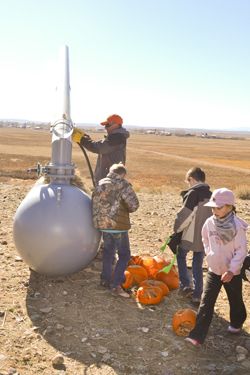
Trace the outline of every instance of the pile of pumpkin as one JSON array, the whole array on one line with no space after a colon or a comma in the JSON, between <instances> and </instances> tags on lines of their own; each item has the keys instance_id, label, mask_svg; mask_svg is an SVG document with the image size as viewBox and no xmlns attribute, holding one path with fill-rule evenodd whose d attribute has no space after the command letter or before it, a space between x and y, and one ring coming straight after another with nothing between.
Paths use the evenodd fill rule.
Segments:
<instances>
[{"instance_id":1,"label":"pile of pumpkin","mask_svg":"<svg viewBox=\"0 0 250 375\"><path fill-rule=\"evenodd\" d=\"M124 289L129 289L134 288L136 292L136 297L137 301L143 304L159 304L165 296L169 294L170 291L179 288L179 278L177 269L175 265L170 268L169 272L164 272L163 269L171 264L169 263L171 262L160 256L149 257L151 256L132 256L125 272L125 281L122 285ZM187 336L192 329L194 328L196 320L196 312L189 308L185 309L179 310L174 314L172 321L172 327L174 332L179 336Z\"/></svg>"},{"instance_id":2,"label":"pile of pumpkin","mask_svg":"<svg viewBox=\"0 0 250 375\"><path fill-rule=\"evenodd\" d=\"M143 304L159 304L165 296L170 292L168 291L179 288L179 278L177 269L175 265L172 266L169 272L162 271L165 267L169 265L171 262L160 256L140 256L132 256L125 272L125 281L122 285L124 289L128 289L135 288L137 301Z\"/></svg>"}]
</instances>

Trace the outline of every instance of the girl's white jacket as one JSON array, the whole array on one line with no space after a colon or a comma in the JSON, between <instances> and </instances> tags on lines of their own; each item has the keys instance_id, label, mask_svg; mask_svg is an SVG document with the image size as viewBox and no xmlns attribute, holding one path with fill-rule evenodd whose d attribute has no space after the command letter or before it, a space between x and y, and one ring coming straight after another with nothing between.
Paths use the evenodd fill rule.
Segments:
<instances>
[{"instance_id":1,"label":"girl's white jacket","mask_svg":"<svg viewBox=\"0 0 250 375\"><path fill-rule=\"evenodd\" d=\"M218 275L223 275L225 272L230 271L235 275L239 275L244 260L247 254L247 241L246 232L248 225L245 221L236 216L235 215L236 231L236 235L233 240L225 244L223 243L218 234L216 228L214 221L214 216L210 216L206 221L203 226L202 231L202 239L204 246L208 268L208 270Z\"/></svg>"}]
</instances>

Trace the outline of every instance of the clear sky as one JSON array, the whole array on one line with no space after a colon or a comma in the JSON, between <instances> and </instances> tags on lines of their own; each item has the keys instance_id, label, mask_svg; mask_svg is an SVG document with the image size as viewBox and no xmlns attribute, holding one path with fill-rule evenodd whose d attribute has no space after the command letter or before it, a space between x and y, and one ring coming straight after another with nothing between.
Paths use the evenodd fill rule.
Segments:
<instances>
[{"instance_id":1,"label":"clear sky","mask_svg":"<svg viewBox=\"0 0 250 375\"><path fill-rule=\"evenodd\" d=\"M73 122L98 123L114 112L120 114L127 125L139 125L173 127L224 128L250 129L250 0L41 0L7 0L0 3L0 46L1 50L0 69L0 118L12 118L47 121L55 121L55 88L57 84L58 57L60 50L65 44L69 46L71 83L71 114Z\"/></svg>"}]
</instances>

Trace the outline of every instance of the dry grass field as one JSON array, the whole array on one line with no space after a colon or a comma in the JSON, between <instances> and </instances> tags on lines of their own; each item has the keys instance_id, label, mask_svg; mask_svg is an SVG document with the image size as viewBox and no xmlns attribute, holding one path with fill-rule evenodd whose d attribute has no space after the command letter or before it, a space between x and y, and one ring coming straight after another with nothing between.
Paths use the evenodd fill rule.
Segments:
<instances>
[{"instance_id":1,"label":"dry grass field","mask_svg":"<svg viewBox=\"0 0 250 375\"><path fill-rule=\"evenodd\" d=\"M137 191L155 192L172 191L178 191L185 187L184 178L186 171L193 166L199 166L205 170L207 175L207 181L212 189L225 186L234 190L238 190L245 186L250 186L250 160L249 156L250 144L250 138L240 139L210 139L195 137L185 137L175 136L167 137L154 135L138 134L134 133L130 138L128 143L127 164L129 171L129 177ZM51 148L50 150L51 136L48 131L40 130L23 129L1 128L0 133L0 177L8 176L19 177L22 173L22 177L31 178L24 170L35 165L39 162L44 165L50 160ZM89 180L89 172L81 150L74 144L72 157L83 179ZM88 154L94 168L96 155ZM95 139L102 139L101 133L90 134Z\"/></svg>"},{"instance_id":2,"label":"dry grass field","mask_svg":"<svg viewBox=\"0 0 250 375\"><path fill-rule=\"evenodd\" d=\"M50 161L51 147L51 136L48 131L40 130L4 128L0 130L0 324L0 375L192 375L248 375L250 366L250 284L244 281L243 294L248 312L248 318L240 335L233 336L227 333L229 316L227 299L223 289L220 293L207 339L201 350L187 345L182 338L175 335L171 327L172 315L179 309L191 307L190 301L178 294L178 290L173 291L157 306L144 306L136 303L133 298L126 300L112 296L99 285L101 262L99 256L86 268L79 272L65 277L51 278L32 272L17 253L12 235L13 217L18 206L37 179L36 174L29 174L25 171L39 162L43 165ZM171 232L176 210L181 206L179 191L186 188L184 177L187 170L194 166L200 166L206 171L207 181L212 189L224 186L231 188L241 196L243 191L248 199L237 199L237 210L240 216L250 224L250 162L249 157L250 139L206 139L195 137L169 137L132 133L128 143L127 165L129 178L138 193L141 208L132 215L132 228L130 232L131 254L143 254L158 255L163 242ZM72 157L87 190L91 190L91 181L86 163L79 147L74 144ZM54 365L52 359L59 354L63 364ZM91 163L95 165L96 155L88 153ZM249 351L244 358L238 356L241 349ZM96 139L103 138L101 133L90 134ZM167 249L165 257L172 259L172 253ZM204 278L206 273L206 264L204 264Z\"/></svg>"}]
</instances>

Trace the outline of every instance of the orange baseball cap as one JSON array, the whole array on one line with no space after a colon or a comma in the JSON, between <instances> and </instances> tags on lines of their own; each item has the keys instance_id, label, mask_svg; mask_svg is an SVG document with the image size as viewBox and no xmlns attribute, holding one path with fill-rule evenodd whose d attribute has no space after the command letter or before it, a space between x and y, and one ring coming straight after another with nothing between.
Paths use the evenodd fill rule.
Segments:
<instances>
[{"instance_id":1,"label":"orange baseball cap","mask_svg":"<svg viewBox=\"0 0 250 375\"><path fill-rule=\"evenodd\" d=\"M101 125L106 126L106 125L114 123L114 124L121 125L123 124L123 120L119 115L115 114L111 115L104 121L100 123Z\"/></svg>"}]
</instances>

